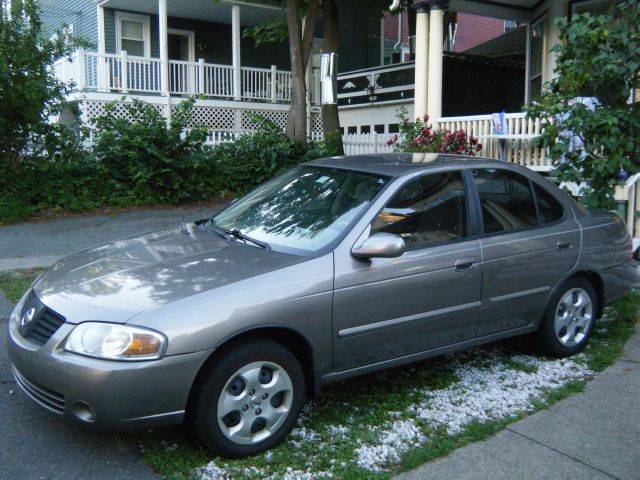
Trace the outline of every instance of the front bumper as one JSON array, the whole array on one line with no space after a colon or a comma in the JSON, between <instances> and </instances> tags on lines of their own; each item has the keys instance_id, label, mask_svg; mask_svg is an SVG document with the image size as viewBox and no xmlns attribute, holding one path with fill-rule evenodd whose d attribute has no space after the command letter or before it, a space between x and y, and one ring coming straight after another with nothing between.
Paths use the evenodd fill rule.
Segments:
<instances>
[{"instance_id":1,"label":"front bumper","mask_svg":"<svg viewBox=\"0 0 640 480\"><path fill-rule=\"evenodd\" d=\"M16 322L9 321L8 351L17 383L26 394L38 404L49 411L66 418L107 428L128 428L138 425L176 424L182 421L191 387L199 370L212 351L205 351L165 357L159 360L135 362L110 361L85 357L64 351L63 347L64 341L75 325L64 323L43 347L22 337L18 331Z\"/></svg>"}]
</instances>

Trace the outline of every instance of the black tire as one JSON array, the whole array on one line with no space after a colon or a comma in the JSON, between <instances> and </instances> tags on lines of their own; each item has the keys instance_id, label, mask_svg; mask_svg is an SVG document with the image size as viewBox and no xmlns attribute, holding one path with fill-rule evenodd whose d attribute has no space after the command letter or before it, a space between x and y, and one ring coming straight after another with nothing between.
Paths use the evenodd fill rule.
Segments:
<instances>
[{"instance_id":1,"label":"black tire","mask_svg":"<svg viewBox=\"0 0 640 480\"><path fill-rule=\"evenodd\" d=\"M536 334L537 343L542 352L550 356L561 358L573 355L583 350L587 344L591 335L597 319L597 313L599 308L597 296L591 282L581 277L573 277L560 286L552 297L546 310L540 326ZM574 301L582 294L586 296L591 307L583 307ZM575 310L572 315L566 304L560 302L568 297ZM586 325L582 326L582 322L587 316L587 310L590 311L590 319ZM562 316L568 318L567 325L563 326Z\"/></svg>"},{"instance_id":2,"label":"black tire","mask_svg":"<svg viewBox=\"0 0 640 480\"><path fill-rule=\"evenodd\" d=\"M200 376L192 394L187 411L187 425L199 441L212 452L223 457L235 458L253 455L273 447L282 441L295 424L305 400L305 380L303 371L295 356L279 343L271 340L251 340L237 345L220 353ZM292 387L265 399L269 385L275 384L276 376ZM219 405L226 398L243 406L219 418L225 410ZM246 425L251 427L250 439L230 432L236 427ZM249 375L259 369L256 385L252 390ZM277 427L270 434L267 426L274 417L278 417ZM259 427L263 421L264 426L253 433L255 426ZM236 374L246 368L251 369L240 375ZM271 378L262 378L264 373L268 375L271 370ZM238 442L231 439L228 435L237 436ZM251 441L255 443L243 444L238 441ZM268 435L262 440L259 435ZM285 409L287 413L276 413ZM257 391L250 396L251 390Z\"/></svg>"}]
</instances>

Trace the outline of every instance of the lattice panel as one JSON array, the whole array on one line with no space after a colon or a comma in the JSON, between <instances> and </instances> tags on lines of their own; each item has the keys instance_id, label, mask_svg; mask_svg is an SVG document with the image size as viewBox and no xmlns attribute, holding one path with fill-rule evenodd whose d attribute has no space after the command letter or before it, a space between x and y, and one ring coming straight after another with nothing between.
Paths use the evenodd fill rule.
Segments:
<instances>
[{"instance_id":1,"label":"lattice panel","mask_svg":"<svg viewBox=\"0 0 640 480\"><path fill-rule=\"evenodd\" d=\"M248 113L253 113L261 116L273 122L285 131L286 128L288 112L286 111L277 111L255 110L251 110L249 111L243 111L242 114L241 129L246 131L247 130L255 130L258 126L250 120Z\"/></svg>"},{"instance_id":2,"label":"lattice panel","mask_svg":"<svg viewBox=\"0 0 640 480\"><path fill-rule=\"evenodd\" d=\"M322 135L323 132L322 119L321 113L311 113L311 132L309 133L316 135Z\"/></svg>"},{"instance_id":3,"label":"lattice panel","mask_svg":"<svg viewBox=\"0 0 640 480\"><path fill-rule=\"evenodd\" d=\"M100 101L84 101L82 104L82 110L86 120L94 119L105 114L106 110L105 108L108 102ZM126 103L124 102L116 102L114 113L116 117L132 120L129 115L125 107ZM164 113L165 105L150 104L162 114Z\"/></svg>"},{"instance_id":4,"label":"lattice panel","mask_svg":"<svg viewBox=\"0 0 640 480\"><path fill-rule=\"evenodd\" d=\"M190 127L196 126L207 127L213 130L219 131L226 130L233 131L237 130L235 118L236 116L236 110L231 108L221 108L202 106L195 106L193 109L193 115ZM178 107L174 106L172 108L172 113Z\"/></svg>"}]
</instances>

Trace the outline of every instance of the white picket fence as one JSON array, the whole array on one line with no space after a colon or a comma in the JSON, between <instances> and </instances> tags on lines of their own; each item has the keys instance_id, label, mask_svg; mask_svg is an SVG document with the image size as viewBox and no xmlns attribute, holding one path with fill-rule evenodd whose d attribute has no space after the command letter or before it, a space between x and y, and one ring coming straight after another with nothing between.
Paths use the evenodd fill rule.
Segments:
<instances>
[{"instance_id":1,"label":"white picket fence","mask_svg":"<svg viewBox=\"0 0 640 480\"><path fill-rule=\"evenodd\" d=\"M394 150L393 145L387 144L396 134L373 134L351 134L343 135L342 140L343 138L344 153L348 155L382 153L392 153Z\"/></svg>"}]
</instances>

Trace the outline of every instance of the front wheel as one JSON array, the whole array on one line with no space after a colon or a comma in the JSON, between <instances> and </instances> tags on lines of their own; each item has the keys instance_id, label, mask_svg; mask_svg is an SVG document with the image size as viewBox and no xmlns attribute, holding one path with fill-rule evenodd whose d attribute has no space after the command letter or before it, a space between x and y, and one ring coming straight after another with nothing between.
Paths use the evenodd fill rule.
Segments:
<instances>
[{"instance_id":1,"label":"front wheel","mask_svg":"<svg viewBox=\"0 0 640 480\"><path fill-rule=\"evenodd\" d=\"M591 283L582 278L574 278L564 283L554 295L545 314L543 321L537 334L538 342L545 353L557 357L565 357L580 352L586 345L591 335L596 319L598 308L596 295Z\"/></svg>"},{"instance_id":2,"label":"front wheel","mask_svg":"<svg viewBox=\"0 0 640 480\"><path fill-rule=\"evenodd\" d=\"M222 355L218 360L213 362L197 387L188 414L192 429L198 439L213 452L226 457L240 457L258 453L279 444L294 425L304 402L305 382L303 372L295 356L288 350L276 342L265 340L244 343Z\"/></svg>"}]
</instances>

